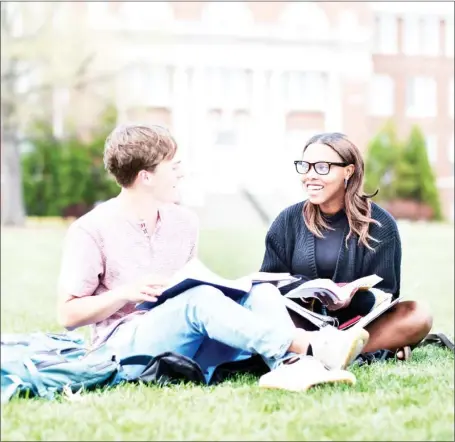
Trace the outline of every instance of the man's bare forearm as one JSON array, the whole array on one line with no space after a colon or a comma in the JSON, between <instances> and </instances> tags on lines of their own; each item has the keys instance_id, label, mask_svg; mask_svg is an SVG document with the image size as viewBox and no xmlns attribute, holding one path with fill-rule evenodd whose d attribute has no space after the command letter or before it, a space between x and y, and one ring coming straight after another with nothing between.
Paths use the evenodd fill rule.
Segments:
<instances>
[{"instance_id":1,"label":"man's bare forearm","mask_svg":"<svg viewBox=\"0 0 455 442\"><path fill-rule=\"evenodd\" d=\"M100 322L110 317L124 306L127 302L123 297L123 290L112 290L97 296L71 297L70 295L66 301L60 301L58 309L58 320L61 325L68 329L72 329Z\"/></svg>"}]
</instances>

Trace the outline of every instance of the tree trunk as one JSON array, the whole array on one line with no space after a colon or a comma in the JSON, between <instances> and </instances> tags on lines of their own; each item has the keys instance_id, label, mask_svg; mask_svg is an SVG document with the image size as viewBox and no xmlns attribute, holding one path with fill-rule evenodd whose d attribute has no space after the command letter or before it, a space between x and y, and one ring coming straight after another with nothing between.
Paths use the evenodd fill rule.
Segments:
<instances>
[{"instance_id":1,"label":"tree trunk","mask_svg":"<svg viewBox=\"0 0 455 442\"><path fill-rule=\"evenodd\" d=\"M14 106L5 100L2 100L1 107L1 190L1 224L11 226L23 226L25 223L25 211L23 197L21 164L20 153L17 136L17 126L15 123ZM2 87L9 88L14 87L14 74L9 81L5 81ZM9 66L12 74L14 72L15 64L13 61Z\"/></svg>"},{"instance_id":2,"label":"tree trunk","mask_svg":"<svg viewBox=\"0 0 455 442\"><path fill-rule=\"evenodd\" d=\"M25 223L25 212L23 198L22 182L20 158L20 154L14 134L9 131L2 130L2 145L1 143L2 154L1 169L2 167L1 204L1 221L2 225L15 226L23 226Z\"/></svg>"}]
</instances>

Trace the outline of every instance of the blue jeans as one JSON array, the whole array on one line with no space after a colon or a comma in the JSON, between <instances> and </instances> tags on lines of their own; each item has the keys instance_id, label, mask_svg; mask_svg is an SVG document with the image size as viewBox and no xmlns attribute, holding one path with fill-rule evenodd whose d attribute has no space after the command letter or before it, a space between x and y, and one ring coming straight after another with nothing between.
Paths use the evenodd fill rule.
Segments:
<instances>
[{"instance_id":1,"label":"blue jeans","mask_svg":"<svg viewBox=\"0 0 455 442\"><path fill-rule=\"evenodd\" d=\"M194 359L201 367L208 382L215 368L222 363L241 360L259 353L271 370L293 354L287 352L294 337L295 327L288 313L279 290L271 284L259 284L253 286L252 290L237 302L223 295L222 291L207 285L199 286L189 290L125 324L120 325L108 341L107 345L121 358L136 354L145 354L154 356L167 351L175 352ZM134 378L140 373L140 367L126 367L128 376Z\"/></svg>"}]
</instances>

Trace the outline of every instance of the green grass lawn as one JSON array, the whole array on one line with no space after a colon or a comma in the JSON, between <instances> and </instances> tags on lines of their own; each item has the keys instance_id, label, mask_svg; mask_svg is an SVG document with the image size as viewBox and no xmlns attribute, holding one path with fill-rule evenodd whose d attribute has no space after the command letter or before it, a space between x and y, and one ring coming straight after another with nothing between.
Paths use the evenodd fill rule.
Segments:
<instances>
[{"instance_id":1,"label":"green grass lawn","mask_svg":"<svg viewBox=\"0 0 455 442\"><path fill-rule=\"evenodd\" d=\"M413 360L408 363L390 363L363 368L353 367L358 381L356 387L336 386L319 387L306 393L294 393L260 390L253 378L238 378L216 387L177 386L164 388L140 386L123 386L109 391L84 394L81 402L30 400L15 400L2 407L1 440L341 440L388 441L407 440L454 440L454 357L447 351L429 347L415 350ZM44 227L2 230L1 255L1 326L2 332L61 331L55 321L55 292L64 228ZM453 225L403 225L402 230L403 248L403 296L426 301L435 315L435 329L453 336L454 320L454 274ZM213 270L226 277L235 277L258 269L262 256L265 230L246 231L204 231L201 238L201 257Z\"/></svg>"}]
</instances>

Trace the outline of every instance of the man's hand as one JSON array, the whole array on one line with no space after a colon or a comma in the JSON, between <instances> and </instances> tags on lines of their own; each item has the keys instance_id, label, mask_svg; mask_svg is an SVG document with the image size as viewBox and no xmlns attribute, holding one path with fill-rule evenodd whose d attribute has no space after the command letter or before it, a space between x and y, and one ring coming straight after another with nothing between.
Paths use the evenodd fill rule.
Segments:
<instances>
[{"instance_id":1,"label":"man's hand","mask_svg":"<svg viewBox=\"0 0 455 442\"><path fill-rule=\"evenodd\" d=\"M350 296L346 301L330 305L327 306L327 309L331 311L336 311L338 310L347 308L350 304L353 297L357 291L359 289L355 288L351 293ZM337 286L342 287L346 285L348 283L345 282L341 283L336 283Z\"/></svg>"},{"instance_id":2,"label":"man's hand","mask_svg":"<svg viewBox=\"0 0 455 442\"><path fill-rule=\"evenodd\" d=\"M126 303L152 302L156 302L158 298L169 284L169 278L161 277L154 275L149 275L132 284L128 284L118 291L118 297Z\"/></svg>"}]
</instances>

